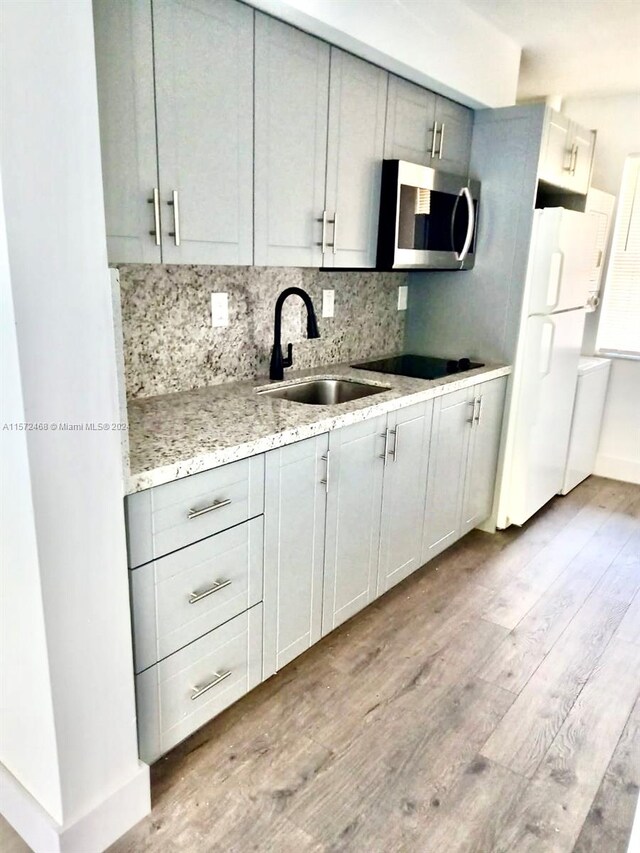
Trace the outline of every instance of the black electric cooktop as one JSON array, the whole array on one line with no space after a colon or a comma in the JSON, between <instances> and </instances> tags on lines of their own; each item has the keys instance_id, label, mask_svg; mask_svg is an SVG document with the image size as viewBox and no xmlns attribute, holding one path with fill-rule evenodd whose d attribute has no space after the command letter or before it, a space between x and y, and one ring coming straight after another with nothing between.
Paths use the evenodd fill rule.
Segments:
<instances>
[{"instance_id":1,"label":"black electric cooktop","mask_svg":"<svg viewBox=\"0 0 640 853\"><path fill-rule=\"evenodd\" d=\"M352 365L353 368L424 379L435 379L462 372L484 366L483 364L472 362L468 358L454 359L446 359L408 354Z\"/></svg>"}]
</instances>

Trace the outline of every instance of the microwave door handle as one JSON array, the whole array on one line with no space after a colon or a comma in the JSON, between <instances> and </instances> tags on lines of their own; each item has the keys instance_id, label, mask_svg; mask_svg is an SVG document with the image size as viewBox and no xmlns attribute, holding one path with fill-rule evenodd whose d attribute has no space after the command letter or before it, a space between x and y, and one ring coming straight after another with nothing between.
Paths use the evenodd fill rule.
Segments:
<instances>
[{"instance_id":1,"label":"microwave door handle","mask_svg":"<svg viewBox=\"0 0 640 853\"><path fill-rule=\"evenodd\" d=\"M475 227L475 212L472 197L468 187L463 187L460 193L460 196L464 196L467 202L468 210L468 225L466 238L461 253L457 256L457 260L464 261L468 254L470 249Z\"/></svg>"},{"instance_id":2,"label":"microwave door handle","mask_svg":"<svg viewBox=\"0 0 640 853\"><path fill-rule=\"evenodd\" d=\"M450 228L450 243L452 251L456 253L457 259L459 256L455 246L455 225L459 202L462 195L457 195L454 204L451 217Z\"/></svg>"}]
</instances>

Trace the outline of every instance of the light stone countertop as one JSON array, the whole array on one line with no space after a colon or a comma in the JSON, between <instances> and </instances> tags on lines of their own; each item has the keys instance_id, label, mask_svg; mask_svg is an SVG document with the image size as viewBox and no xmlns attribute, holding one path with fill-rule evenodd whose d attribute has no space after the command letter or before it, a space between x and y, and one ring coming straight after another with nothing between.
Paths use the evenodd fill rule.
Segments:
<instances>
[{"instance_id":1,"label":"light stone countertop","mask_svg":"<svg viewBox=\"0 0 640 853\"><path fill-rule=\"evenodd\" d=\"M433 380L424 380L355 369L347 365L334 365L288 372L283 383L270 383L264 379L230 383L188 391L130 401L128 405L129 431L129 468L125 486L128 494L166 483L240 459L431 399L446 393L510 374L511 366L491 365ZM277 399L256 393L256 389L294 383L308 377L321 378L347 378L367 383L389 387L388 391L349 402L333 405L312 405Z\"/></svg>"}]
</instances>

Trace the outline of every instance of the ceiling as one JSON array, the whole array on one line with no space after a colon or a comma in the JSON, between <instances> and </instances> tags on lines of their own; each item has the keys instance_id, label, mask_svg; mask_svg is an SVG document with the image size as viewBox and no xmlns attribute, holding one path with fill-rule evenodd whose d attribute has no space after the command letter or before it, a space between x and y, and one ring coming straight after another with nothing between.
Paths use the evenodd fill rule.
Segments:
<instances>
[{"instance_id":1,"label":"ceiling","mask_svg":"<svg viewBox=\"0 0 640 853\"><path fill-rule=\"evenodd\" d=\"M640 91L640 0L463 0L467 4L523 48L518 89L518 100L550 95L572 96L583 95L606 95Z\"/></svg>"}]
</instances>

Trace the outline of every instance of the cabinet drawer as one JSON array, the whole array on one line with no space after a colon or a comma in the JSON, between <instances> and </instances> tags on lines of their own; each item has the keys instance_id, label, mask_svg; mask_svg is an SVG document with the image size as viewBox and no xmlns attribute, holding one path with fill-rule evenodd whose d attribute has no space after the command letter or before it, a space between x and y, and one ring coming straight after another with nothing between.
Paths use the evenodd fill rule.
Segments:
<instances>
[{"instance_id":1,"label":"cabinet drawer","mask_svg":"<svg viewBox=\"0 0 640 853\"><path fill-rule=\"evenodd\" d=\"M263 517L261 516L147 564L130 572L133 616L135 670L140 672L262 600L263 568Z\"/></svg>"},{"instance_id":2,"label":"cabinet drawer","mask_svg":"<svg viewBox=\"0 0 640 853\"><path fill-rule=\"evenodd\" d=\"M214 469L128 496L125 505L127 522L129 567L134 568L262 513L264 501L264 455L258 455Z\"/></svg>"},{"instance_id":3,"label":"cabinet drawer","mask_svg":"<svg viewBox=\"0 0 640 853\"><path fill-rule=\"evenodd\" d=\"M261 681L262 637L262 605L259 604L135 677L140 758L150 764L205 723L243 696Z\"/></svg>"}]
</instances>

